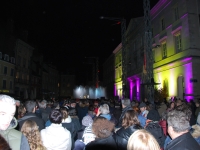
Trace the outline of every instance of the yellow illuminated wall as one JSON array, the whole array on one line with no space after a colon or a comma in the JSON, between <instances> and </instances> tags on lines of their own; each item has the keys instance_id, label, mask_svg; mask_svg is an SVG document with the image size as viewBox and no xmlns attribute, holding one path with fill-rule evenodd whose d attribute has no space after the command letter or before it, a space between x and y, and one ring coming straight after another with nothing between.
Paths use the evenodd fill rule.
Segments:
<instances>
[{"instance_id":1,"label":"yellow illuminated wall","mask_svg":"<svg viewBox=\"0 0 200 150\"><path fill-rule=\"evenodd\" d=\"M192 77L192 65L191 58L187 58L179 61L168 64L158 68L154 69L154 78L155 82L160 83L162 84L158 85L157 84L157 88L163 88L164 81L167 81L169 97L171 97L175 96L182 99L183 97L183 93L185 93L187 95L193 94L193 83L189 82ZM190 96L186 96L185 98L190 100ZM183 77L183 81L181 80L179 81L180 76L182 79ZM181 82L183 83L180 83ZM180 92L181 91L183 92Z\"/></svg>"}]
</instances>

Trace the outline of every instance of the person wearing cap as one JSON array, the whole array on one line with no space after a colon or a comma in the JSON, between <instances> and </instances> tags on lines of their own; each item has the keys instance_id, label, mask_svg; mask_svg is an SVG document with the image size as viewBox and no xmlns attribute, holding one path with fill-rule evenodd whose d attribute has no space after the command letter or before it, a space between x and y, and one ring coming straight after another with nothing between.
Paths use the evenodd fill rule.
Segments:
<instances>
[{"instance_id":1,"label":"person wearing cap","mask_svg":"<svg viewBox=\"0 0 200 150\"><path fill-rule=\"evenodd\" d=\"M122 112L120 117L119 120L117 127L120 128L122 127L122 121L125 114L128 110L133 110L133 107L132 109L130 99L124 98L126 99L122 99L121 101L122 105Z\"/></svg>"},{"instance_id":2,"label":"person wearing cap","mask_svg":"<svg viewBox=\"0 0 200 150\"><path fill-rule=\"evenodd\" d=\"M142 102L139 106L141 113L142 116L146 118L147 118L148 112L148 110L146 110L146 104Z\"/></svg>"}]
</instances>

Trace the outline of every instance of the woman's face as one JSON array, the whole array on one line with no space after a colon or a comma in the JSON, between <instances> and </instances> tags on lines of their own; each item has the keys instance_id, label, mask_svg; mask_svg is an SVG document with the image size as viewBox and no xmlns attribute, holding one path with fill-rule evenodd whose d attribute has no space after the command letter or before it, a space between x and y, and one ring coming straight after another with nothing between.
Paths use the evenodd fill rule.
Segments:
<instances>
[{"instance_id":1,"label":"woman's face","mask_svg":"<svg viewBox=\"0 0 200 150\"><path fill-rule=\"evenodd\" d=\"M171 103L170 109L171 107L173 109L175 105L173 104L175 103Z\"/></svg>"}]
</instances>

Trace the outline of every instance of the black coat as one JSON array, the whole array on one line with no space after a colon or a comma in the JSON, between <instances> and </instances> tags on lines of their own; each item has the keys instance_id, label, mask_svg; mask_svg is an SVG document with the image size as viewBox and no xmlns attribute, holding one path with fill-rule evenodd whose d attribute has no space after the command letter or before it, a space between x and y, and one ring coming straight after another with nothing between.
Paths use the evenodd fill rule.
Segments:
<instances>
[{"instance_id":1,"label":"black coat","mask_svg":"<svg viewBox=\"0 0 200 150\"><path fill-rule=\"evenodd\" d=\"M165 150L200 150L200 146L196 141L191 135L189 132L186 133L174 139L167 145Z\"/></svg>"},{"instance_id":2,"label":"black coat","mask_svg":"<svg viewBox=\"0 0 200 150\"><path fill-rule=\"evenodd\" d=\"M120 128L116 133L115 139L116 141L117 146L119 150L125 150L127 149L127 145L129 137L130 137L136 130L141 129L143 128L139 125L134 125L132 126L131 126L125 129L124 127Z\"/></svg>"},{"instance_id":3,"label":"black coat","mask_svg":"<svg viewBox=\"0 0 200 150\"><path fill-rule=\"evenodd\" d=\"M23 117L18 120L19 125L19 129L20 131L23 124L26 120L32 120L36 122L37 126L39 126L39 131L40 131L45 128L45 124L43 119L38 117L38 115L37 117L35 113L26 113Z\"/></svg>"},{"instance_id":4,"label":"black coat","mask_svg":"<svg viewBox=\"0 0 200 150\"><path fill-rule=\"evenodd\" d=\"M115 135L110 135L110 136L106 138L102 138L96 139L97 140L91 142L86 145L85 150L117 150L117 146L115 142L114 138L113 136Z\"/></svg>"}]
</instances>

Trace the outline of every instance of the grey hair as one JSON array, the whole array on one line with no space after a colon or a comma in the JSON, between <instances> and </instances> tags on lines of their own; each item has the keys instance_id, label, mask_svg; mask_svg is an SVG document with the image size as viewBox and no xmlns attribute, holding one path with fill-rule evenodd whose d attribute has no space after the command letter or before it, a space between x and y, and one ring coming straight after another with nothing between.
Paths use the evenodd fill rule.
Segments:
<instances>
[{"instance_id":1,"label":"grey hair","mask_svg":"<svg viewBox=\"0 0 200 150\"><path fill-rule=\"evenodd\" d=\"M41 103L38 103L40 108L46 108L47 102L46 100L42 100Z\"/></svg>"},{"instance_id":2,"label":"grey hair","mask_svg":"<svg viewBox=\"0 0 200 150\"><path fill-rule=\"evenodd\" d=\"M108 104L104 104L102 105L101 105L99 109L102 115L103 114L104 115L109 113L110 111L109 112L109 108Z\"/></svg>"},{"instance_id":3,"label":"grey hair","mask_svg":"<svg viewBox=\"0 0 200 150\"><path fill-rule=\"evenodd\" d=\"M130 99L126 98L124 99L122 99L121 102L124 106L129 106L131 104Z\"/></svg>"},{"instance_id":4,"label":"grey hair","mask_svg":"<svg viewBox=\"0 0 200 150\"><path fill-rule=\"evenodd\" d=\"M171 126L176 133L182 132L186 131L190 129L190 125L189 120L186 114L187 113L182 112L184 111L173 110L169 112L168 113L167 120L168 126Z\"/></svg>"},{"instance_id":5,"label":"grey hair","mask_svg":"<svg viewBox=\"0 0 200 150\"><path fill-rule=\"evenodd\" d=\"M8 103L12 105L15 105L16 101L15 103L15 99L7 95L1 94L0 95L0 101Z\"/></svg>"}]
</instances>

